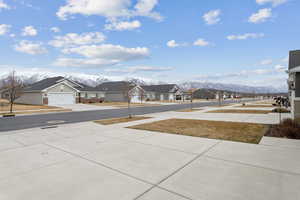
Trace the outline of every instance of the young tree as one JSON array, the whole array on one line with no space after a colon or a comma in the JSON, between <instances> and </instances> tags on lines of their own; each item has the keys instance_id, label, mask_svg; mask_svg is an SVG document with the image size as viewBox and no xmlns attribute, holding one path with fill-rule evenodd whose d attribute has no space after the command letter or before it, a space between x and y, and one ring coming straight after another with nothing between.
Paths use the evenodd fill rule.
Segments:
<instances>
[{"instance_id":1,"label":"young tree","mask_svg":"<svg viewBox=\"0 0 300 200\"><path fill-rule=\"evenodd\" d=\"M4 82L3 84L5 89L8 94L8 100L10 104L10 113L14 112L13 111L13 106L16 99L21 96L22 92L23 84L22 80L18 77L16 76L16 72L14 71L12 71L8 76L3 82Z\"/></svg>"},{"instance_id":2,"label":"young tree","mask_svg":"<svg viewBox=\"0 0 300 200\"><path fill-rule=\"evenodd\" d=\"M190 96L190 109L193 110L193 104L194 94L197 89L192 88L192 90L191 88L188 92Z\"/></svg>"},{"instance_id":3,"label":"young tree","mask_svg":"<svg viewBox=\"0 0 300 200\"><path fill-rule=\"evenodd\" d=\"M131 118L132 118L131 107L130 103L131 105L132 91L133 86L134 88L134 83L133 83L130 81L124 81L122 91L123 89L123 94L126 100L127 100L128 110L128 117Z\"/></svg>"}]
</instances>

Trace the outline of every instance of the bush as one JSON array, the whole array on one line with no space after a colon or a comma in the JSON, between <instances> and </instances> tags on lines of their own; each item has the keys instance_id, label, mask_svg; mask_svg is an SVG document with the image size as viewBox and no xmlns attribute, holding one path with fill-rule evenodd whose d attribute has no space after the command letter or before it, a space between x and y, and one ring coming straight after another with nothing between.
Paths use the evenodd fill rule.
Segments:
<instances>
[{"instance_id":1,"label":"bush","mask_svg":"<svg viewBox=\"0 0 300 200\"><path fill-rule=\"evenodd\" d=\"M289 113L290 111L285 108L276 108L272 110L272 112L279 113Z\"/></svg>"},{"instance_id":2,"label":"bush","mask_svg":"<svg viewBox=\"0 0 300 200\"><path fill-rule=\"evenodd\" d=\"M266 136L276 137L280 137L292 139L300 139L300 123L296 122L295 120L289 119L284 119L280 124L276 125L272 125L269 129L265 135Z\"/></svg>"}]
</instances>

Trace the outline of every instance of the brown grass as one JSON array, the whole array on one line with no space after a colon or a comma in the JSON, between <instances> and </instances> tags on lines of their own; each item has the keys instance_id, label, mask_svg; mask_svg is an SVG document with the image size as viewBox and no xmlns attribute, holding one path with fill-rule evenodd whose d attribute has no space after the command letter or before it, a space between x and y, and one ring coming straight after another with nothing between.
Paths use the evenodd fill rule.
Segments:
<instances>
[{"instance_id":1,"label":"brown grass","mask_svg":"<svg viewBox=\"0 0 300 200\"><path fill-rule=\"evenodd\" d=\"M105 102L101 103L94 103L91 105L102 106L111 106L121 108L126 108L128 107L128 103L126 102ZM156 106L160 104L152 104L136 103L131 103L130 106L133 107L137 107L152 106Z\"/></svg>"},{"instance_id":2,"label":"brown grass","mask_svg":"<svg viewBox=\"0 0 300 200\"><path fill-rule=\"evenodd\" d=\"M255 108L259 107L264 108L270 108L275 106L271 105L263 105L265 104L257 105L247 105L247 104L244 106L238 106L236 107L247 108Z\"/></svg>"},{"instance_id":3,"label":"brown grass","mask_svg":"<svg viewBox=\"0 0 300 200\"><path fill-rule=\"evenodd\" d=\"M260 101L258 102L254 102L254 104L266 104L271 105L275 102L273 101Z\"/></svg>"},{"instance_id":4,"label":"brown grass","mask_svg":"<svg viewBox=\"0 0 300 200\"><path fill-rule=\"evenodd\" d=\"M175 134L202 137L213 139L217 139L235 141L240 142L253 143L258 144L268 127L268 125L257 124L247 123L229 122L217 121L195 120L189 119L170 119L149 123L128 127L129 128L137 129L142 130L155 131Z\"/></svg>"},{"instance_id":5,"label":"brown grass","mask_svg":"<svg viewBox=\"0 0 300 200\"><path fill-rule=\"evenodd\" d=\"M0 103L9 103L9 101L5 99L1 99L0 97Z\"/></svg>"},{"instance_id":6,"label":"brown grass","mask_svg":"<svg viewBox=\"0 0 300 200\"><path fill-rule=\"evenodd\" d=\"M222 107L231 106L235 104L222 104L220 105L213 105L208 107Z\"/></svg>"},{"instance_id":7,"label":"brown grass","mask_svg":"<svg viewBox=\"0 0 300 200\"><path fill-rule=\"evenodd\" d=\"M34 110L51 109L59 109L59 107L50 106L42 105L32 105L18 104L14 104L13 107L13 111L17 111ZM9 111L10 109L10 105L8 104L9 105L0 106L0 112L2 111L6 112L4 111Z\"/></svg>"},{"instance_id":8,"label":"brown grass","mask_svg":"<svg viewBox=\"0 0 300 200\"><path fill-rule=\"evenodd\" d=\"M136 117L130 117L132 118L127 117L121 118L117 118L109 119L101 120L93 121L96 123L103 125L110 125L114 124L123 123L135 121L149 119L152 117L138 117L134 116Z\"/></svg>"},{"instance_id":9,"label":"brown grass","mask_svg":"<svg viewBox=\"0 0 300 200\"><path fill-rule=\"evenodd\" d=\"M263 110L247 110L231 109L225 109L221 110L216 110L206 112L208 113L232 113L247 114L266 114L271 113L271 111Z\"/></svg>"},{"instance_id":10,"label":"brown grass","mask_svg":"<svg viewBox=\"0 0 300 200\"><path fill-rule=\"evenodd\" d=\"M200 111L204 109L198 109L194 108L196 109L192 108L194 109L188 109L178 110L175 112L191 112Z\"/></svg>"},{"instance_id":11,"label":"brown grass","mask_svg":"<svg viewBox=\"0 0 300 200\"><path fill-rule=\"evenodd\" d=\"M69 109L59 109L55 110L44 110L30 111L26 111L14 112L12 113L16 115L21 114L31 114L46 113L61 112L70 112L73 110ZM9 114L11 113L1 113L1 115Z\"/></svg>"}]
</instances>

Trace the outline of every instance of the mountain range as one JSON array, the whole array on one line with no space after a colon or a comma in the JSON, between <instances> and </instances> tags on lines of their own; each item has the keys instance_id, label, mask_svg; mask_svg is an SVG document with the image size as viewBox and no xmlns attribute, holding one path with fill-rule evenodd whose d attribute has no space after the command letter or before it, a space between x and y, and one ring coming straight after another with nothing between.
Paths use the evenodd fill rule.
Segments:
<instances>
[{"instance_id":1,"label":"mountain range","mask_svg":"<svg viewBox=\"0 0 300 200\"><path fill-rule=\"evenodd\" d=\"M251 86L235 84L216 83L212 82L190 82L186 81L186 82L175 83L183 89L200 88L223 90L235 92L252 93L282 93L287 92L287 88L264 87L262 86ZM90 86L95 86L101 83L109 81L116 81L115 79L111 79L108 77L98 75L73 74L71 75L63 75L63 76L72 80L77 81ZM23 75L19 76L24 83L28 85L43 79L50 77L49 74L35 73L37 74ZM142 85L159 84L166 84L166 82L144 80L136 78L126 78L125 80L134 82L134 83ZM3 81L7 76L0 76L0 87L1 89Z\"/></svg>"}]
</instances>

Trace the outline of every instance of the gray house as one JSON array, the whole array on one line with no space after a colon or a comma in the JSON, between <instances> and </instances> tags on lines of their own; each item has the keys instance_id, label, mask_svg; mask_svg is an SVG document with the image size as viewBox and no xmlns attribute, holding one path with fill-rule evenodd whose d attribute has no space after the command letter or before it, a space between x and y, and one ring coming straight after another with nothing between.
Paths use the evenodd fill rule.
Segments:
<instances>
[{"instance_id":1,"label":"gray house","mask_svg":"<svg viewBox=\"0 0 300 200\"><path fill-rule=\"evenodd\" d=\"M24 88L22 95L14 102L19 103L26 104L43 105L57 105L70 104L81 103L98 102L103 101L104 97L104 93L93 88L77 82L59 76L59 77L48 78L35 83L29 86Z\"/></svg>"},{"instance_id":2,"label":"gray house","mask_svg":"<svg viewBox=\"0 0 300 200\"><path fill-rule=\"evenodd\" d=\"M128 96L130 96L131 102L139 102L143 101L143 93L144 93L143 89L139 86L133 83L125 81L116 81L112 82L105 82L97 86L96 88L98 91L102 91L105 95L105 101L112 102L124 102L128 101Z\"/></svg>"},{"instance_id":3,"label":"gray house","mask_svg":"<svg viewBox=\"0 0 300 200\"><path fill-rule=\"evenodd\" d=\"M151 85L141 86L141 87L144 91L144 95L146 100L155 101L168 101L181 100L182 98L183 93L181 89L175 84L163 84L159 85Z\"/></svg>"},{"instance_id":4,"label":"gray house","mask_svg":"<svg viewBox=\"0 0 300 200\"><path fill-rule=\"evenodd\" d=\"M294 51L290 51L289 56L289 71L288 69L289 77L288 81L289 89L289 96L291 104L291 110L293 118L298 119L300 119L300 50L296 50Z\"/></svg>"}]
</instances>

